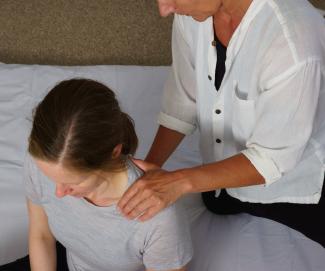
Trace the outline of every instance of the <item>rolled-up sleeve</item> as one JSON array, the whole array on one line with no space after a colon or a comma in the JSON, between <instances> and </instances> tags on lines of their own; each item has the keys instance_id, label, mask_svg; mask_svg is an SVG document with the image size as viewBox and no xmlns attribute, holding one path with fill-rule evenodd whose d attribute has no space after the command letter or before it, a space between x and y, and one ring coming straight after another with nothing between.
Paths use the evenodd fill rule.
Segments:
<instances>
[{"instance_id":1,"label":"rolled-up sleeve","mask_svg":"<svg viewBox=\"0 0 325 271\"><path fill-rule=\"evenodd\" d=\"M172 47L173 63L169 77L165 85L162 103L162 109L158 117L158 123L161 125L184 134L190 134L196 129L196 86L195 71L193 57L191 53L191 49L187 40L183 22L179 16L175 15L172 33Z\"/></svg>"},{"instance_id":2,"label":"rolled-up sleeve","mask_svg":"<svg viewBox=\"0 0 325 271\"><path fill-rule=\"evenodd\" d=\"M256 125L251 135L246 144L247 149L241 152L246 156L265 179L267 186L280 179L282 175L295 167L301 158L307 143L310 138L312 133L315 114L317 108L319 93L324 86L321 62L315 59L306 61L297 65L279 76L268 81L265 85L265 89L257 101L256 108Z\"/></svg>"}]
</instances>

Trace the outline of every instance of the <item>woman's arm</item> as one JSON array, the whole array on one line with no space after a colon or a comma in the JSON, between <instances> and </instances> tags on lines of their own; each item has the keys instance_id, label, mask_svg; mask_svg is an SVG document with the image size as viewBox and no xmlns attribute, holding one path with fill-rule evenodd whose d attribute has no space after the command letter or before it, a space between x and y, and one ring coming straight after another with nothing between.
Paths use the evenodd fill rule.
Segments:
<instances>
[{"instance_id":1,"label":"woman's arm","mask_svg":"<svg viewBox=\"0 0 325 271\"><path fill-rule=\"evenodd\" d=\"M33 271L56 271L56 241L51 232L49 228L48 223L47 216L41 206L33 204L30 200L27 200L28 209L29 217L29 253L31 269Z\"/></svg>"}]
</instances>

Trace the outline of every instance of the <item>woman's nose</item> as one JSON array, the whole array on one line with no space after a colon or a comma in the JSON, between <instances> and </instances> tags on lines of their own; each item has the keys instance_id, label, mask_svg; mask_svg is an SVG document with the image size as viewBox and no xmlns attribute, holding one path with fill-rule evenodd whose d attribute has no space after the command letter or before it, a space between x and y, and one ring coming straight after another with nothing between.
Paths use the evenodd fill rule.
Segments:
<instances>
[{"instance_id":1,"label":"woman's nose","mask_svg":"<svg viewBox=\"0 0 325 271\"><path fill-rule=\"evenodd\" d=\"M158 0L159 11L161 16L164 17L165 17L175 12L175 7L174 0Z\"/></svg>"},{"instance_id":2,"label":"woman's nose","mask_svg":"<svg viewBox=\"0 0 325 271\"><path fill-rule=\"evenodd\" d=\"M59 198L61 198L67 195L69 191L69 189L66 185L62 184L57 184L56 187L55 195Z\"/></svg>"}]
</instances>

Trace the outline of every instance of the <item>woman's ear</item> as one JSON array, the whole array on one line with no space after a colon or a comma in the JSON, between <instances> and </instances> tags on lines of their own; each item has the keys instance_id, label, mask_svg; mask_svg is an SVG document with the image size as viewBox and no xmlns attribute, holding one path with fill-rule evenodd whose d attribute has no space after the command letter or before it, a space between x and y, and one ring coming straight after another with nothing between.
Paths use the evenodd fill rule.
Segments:
<instances>
[{"instance_id":1,"label":"woman's ear","mask_svg":"<svg viewBox=\"0 0 325 271\"><path fill-rule=\"evenodd\" d=\"M120 156L122 149L123 145L121 143L117 145L116 145L113 150L112 155L112 159L114 159Z\"/></svg>"}]
</instances>

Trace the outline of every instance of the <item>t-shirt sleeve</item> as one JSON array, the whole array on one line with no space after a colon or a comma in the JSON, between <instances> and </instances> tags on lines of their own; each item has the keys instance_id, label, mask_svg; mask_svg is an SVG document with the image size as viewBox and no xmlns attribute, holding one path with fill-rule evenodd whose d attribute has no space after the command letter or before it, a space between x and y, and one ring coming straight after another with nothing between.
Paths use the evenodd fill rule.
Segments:
<instances>
[{"instance_id":1,"label":"t-shirt sleeve","mask_svg":"<svg viewBox=\"0 0 325 271\"><path fill-rule=\"evenodd\" d=\"M185 210L181 210L179 206L173 205L164 210L153 218L146 239L143 254L143 261L146 268L152 270L166 270L179 269L183 267L191 260L193 252L192 243L190 233L189 222L185 214Z\"/></svg>"},{"instance_id":2,"label":"t-shirt sleeve","mask_svg":"<svg viewBox=\"0 0 325 271\"><path fill-rule=\"evenodd\" d=\"M30 200L35 204L40 205L42 204L42 189L40 181L39 183L39 178L37 173L37 169L35 163L29 154L27 154L25 159L24 162L24 183L25 193L26 197Z\"/></svg>"}]
</instances>

